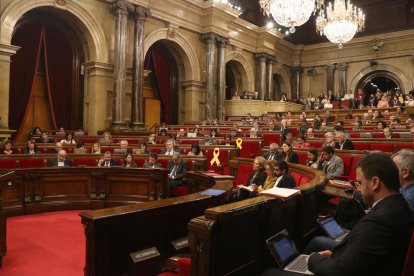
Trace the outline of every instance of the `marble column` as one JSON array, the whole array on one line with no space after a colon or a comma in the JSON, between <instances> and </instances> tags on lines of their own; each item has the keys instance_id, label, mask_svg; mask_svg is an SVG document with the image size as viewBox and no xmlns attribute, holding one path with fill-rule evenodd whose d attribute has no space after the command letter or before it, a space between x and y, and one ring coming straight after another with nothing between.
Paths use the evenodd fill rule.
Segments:
<instances>
[{"instance_id":1,"label":"marble column","mask_svg":"<svg viewBox=\"0 0 414 276\"><path fill-rule=\"evenodd\" d=\"M349 66L349 64L345 63L341 63L336 66L339 72L339 92L341 96L344 96L346 94L347 90L347 70Z\"/></svg>"},{"instance_id":2,"label":"marble column","mask_svg":"<svg viewBox=\"0 0 414 276\"><path fill-rule=\"evenodd\" d=\"M206 61L206 85L205 108L205 119L209 121L213 119L213 105L214 83L214 74L215 70L214 69L216 41L216 34L212 33L201 34L201 40L207 44Z\"/></svg>"},{"instance_id":3,"label":"marble column","mask_svg":"<svg viewBox=\"0 0 414 276\"><path fill-rule=\"evenodd\" d=\"M131 129L138 130L145 130L144 117L144 99L143 95L144 85L144 28L146 16L147 17L151 16L151 12L148 8L138 5L135 8L134 42L133 61L133 76L132 83L131 106Z\"/></svg>"},{"instance_id":4,"label":"marble column","mask_svg":"<svg viewBox=\"0 0 414 276\"><path fill-rule=\"evenodd\" d=\"M327 79L327 88L326 92L330 90L333 92L335 91L334 79L334 75L336 67L336 65L332 64L330 65L326 65Z\"/></svg>"},{"instance_id":5,"label":"marble column","mask_svg":"<svg viewBox=\"0 0 414 276\"><path fill-rule=\"evenodd\" d=\"M273 85L273 64L276 63L276 57L274 56L269 55L266 61L266 94L268 99L276 100L277 99L272 99Z\"/></svg>"},{"instance_id":6,"label":"marble column","mask_svg":"<svg viewBox=\"0 0 414 276\"><path fill-rule=\"evenodd\" d=\"M303 72L303 68L301 67L294 67L291 69L292 75L292 98L299 99L301 95L301 75Z\"/></svg>"},{"instance_id":7,"label":"marble column","mask_svg":"<svg viewBox=\"0 0 414 276\"><path fill-rule=\"evenodd\" d=\"M4 125L8 126L9 116L9 102L10 80L10 72L11 56L15 54L21 47L10 45L0 44L0 73L1 71L0 78L0 99L1 97L0 106L0 116L1 120Z\"/></svg>"},{"instance_id":8,"label":"marble column","mask_svg":"<svg viewBox=\"0 0 414 276\"><path fill-rule=\"evenodd\" d=\"M129 10L133 10L133 6L126 1L121 0L113 3L111 7L115 15L116 24L115 35L114 64L114 80L112 114L112 123L111 128L116 129L127 129L124 117L125 97L126 60L127 40L127 23Z\"/></svg>"},{"instance_id":9,"label":"marble column","mask_svg":"<svg viewBox=\"0 0 414 276\"><path fill-rule=\"evenodd\" d=\"M225 51L226 47L229 43L229 39L222 37L218 37L216 38L218 49L218 59L217 64L218 62L217 68L218 74L217 78L218 82L217 108L217 118L220 122L221 121L225 120L225 109L224 105L226 85L225 78L226 78L225 63Z\"/></svg>"},{"instance_id":10,"label":"marble column","mask_svg":"<svg viewBox=\"0 0 414 276\"><path fill-rule=\"evenodd\" d=\"M266 93L266 62L268 55L264 53L260 53L255 55L255 59L258 61L258 86L259 98L262 100L264 100L264 96Z\"/></svg>"}]
</instances>

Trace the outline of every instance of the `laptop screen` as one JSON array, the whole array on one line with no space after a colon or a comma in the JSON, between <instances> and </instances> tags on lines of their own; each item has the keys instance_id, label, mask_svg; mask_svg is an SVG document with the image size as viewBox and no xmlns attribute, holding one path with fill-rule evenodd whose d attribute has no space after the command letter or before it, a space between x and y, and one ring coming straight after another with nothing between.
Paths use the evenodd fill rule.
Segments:
<instances>
[{"instance_id":1,"label":"laptop screen","mask_svg":"<svg viewBox=\"0 0 414 276\"><path fill-rule=\"evenodd\" d=\"M328 235L332 238L335 239L341 236L345 233L338 223L337 223L333 217L329 216L323 218L318 220L320 224Z\"/></svg>"},{"instance_id":2,"label":"laptop screen","mask_svg":"<svg viewBox=\"0 0 414 276\"><path fill-rule=\"evenodd\" d=\"M299 255L298 251L293 240L289 236L286 230L284 230L273 236L266 241L269 248L275 258L277 263L278 263L279 267L283 269L287 264Z\"/></svg>"}]
</instances>

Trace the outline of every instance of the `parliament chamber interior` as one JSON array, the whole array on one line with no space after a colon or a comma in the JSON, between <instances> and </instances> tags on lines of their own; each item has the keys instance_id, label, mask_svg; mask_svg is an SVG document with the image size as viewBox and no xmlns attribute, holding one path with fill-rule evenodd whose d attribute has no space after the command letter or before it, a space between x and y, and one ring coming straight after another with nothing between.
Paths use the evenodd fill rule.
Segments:
<instances>
[{"instance_id":1,"label":"parliament chamber interior","mask_svg":"<svg viewBox=\"0 0 414 276\"><path fill-rule=\"evenodd\" d=\"M414 275L414 3L410 0L331 0L291 0L0 0L0 198L0 275L138 275L182 276L227 275L297 275L304 272L319 275ZM16 218L29 219L22 235L29 237L41 215L51 215L74 210L76 228L82 239L75 241L65 238L65 247L78 242L79 263L54 263L58 272L51 273L46 264L30 264L30 257L18 258L15 232ZM295 250L310 254L303 272L286 271L285 262L293 260L287 247L279 251L270 243L282 233L287 233ZM338 228L348 233L344 241L337 241L320 221L325 217L333 218ZM59 232L64 225L55 224L50 231ZM74 265L77 272L64 274ZM328 240L313 248L315 241Z\"/></svg>"}]
</instances>

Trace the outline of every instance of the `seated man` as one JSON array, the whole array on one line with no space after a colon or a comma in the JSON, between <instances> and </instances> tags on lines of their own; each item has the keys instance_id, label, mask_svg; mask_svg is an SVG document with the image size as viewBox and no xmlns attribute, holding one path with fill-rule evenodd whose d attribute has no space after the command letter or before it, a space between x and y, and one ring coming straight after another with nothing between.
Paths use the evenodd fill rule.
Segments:
<instances>
[{"instance_id":1,"label":"seated man","mask_svg":"<svg viewBox=\"0 0 414 276\"><path fill-rule=\"evenodd\" d=\"M170 139L165 142L166 149L161 151L161 154L166 155L172 155L176 152L174 148L174 141Z\"/></svg>"},{"instance_id":2,"label":"seated man","mask_svg":"<svg viewBox=\"0 0 414 276\"><path fill-rule=\"evenodd\" d=\"M289 173L288 175L289 170L288 163L282 160L278 160L274 168L274 172L277 177L274 187L287 188L295 188L296 184L295 180Z\"/></svg>"},{"instance_id":3,"label":"seated man","mask_svg":"<svg viewBox=\"0 0 414 276\"><path fill-rule=\"evenodd\" d=\"M217 143L217 141L211 137L211 136L210 132L206 132L204 133L204 137L199 143L199 145L204 145L208 146L209 145L216 145Z\"/></svg>"},{"instance_id":4,"label":"seated man","mask_svg":"<svg viewBox=\"0 0 414 276\"><path fill-rule=\"evenodd\" d=\"M392 159L396 164L399 170L400 174L400 185L401 189L400 190L402 194L406 200L412 212L414 213L414 152L410 150L403 149L392 155Z\"/></svg>"},{"instance_id":5,"label":"seated man","mask_svg":"<svg viewBox=\"0 0 414 276\"><path fill-rule=\"evenodd\" d=\"M332 179L338 176L342 176L344 173L344 164L342 159L334 154L334 148L330 146L325 146L322 148L322 152L319 163L319 167L318 169L323 171L328 179Z\"/></svg>"},{"instance_id":6,"label":"seated man","mask_svg":"<svg viewBox=\"0 0 414 276\"><path fill-rule=\"evenodd\" d=\"M336 140L334 148L336 149L345 150L354 150L354 146L351 140L346 139L346 136L344 132L342 131L337 131L336 136Z\"/></svg>"},{"instance_id":7,"label":"seated man","mask_svg":"<svg viewBox=\"0 0 414 276\"><path fill-rule=\"evenodd\" d=\"M309 138L316 138L314 134L313 128L308 128L307 131L306 135L308 139Z\"/></svg>"},{"instance_id":8,"label":"seated man","mask_svg":"<svg viewBox=\"0 0 414 276\"><path fill-rule=\"evenodd\" d=\"M168 164L167 168L168 168L170 173L168 175L169 178L168 183L169 190L183 184L183 178L185 178L187 170L187 165L186 161L182 160L181 155L181 154L177 152L173 154L173 159L168 162Z\"/></svg>"},{"instance_id":9,"label":"seated man","mask_svg":"<svg viewBox=\"0 0 414 276\"><path fill-rule=\"evenodd\" d=\"M399 172L397 167L390 157L382 153L372 153L359 161L356 166L356 173L363 201L368 207L373 208L357 224L346 239L342 242L332 251L328 250L311 254L308 262L309 270L319 275L400 275L402 270L414 225L414 217L405 199L399 192Z\"/></svg>"},{"instance_id":10,"label":"seated man","mask_svg":"<svg viewBox=\"0 0 414 276\"><path fill-rule=\"evenodd\" d=\"M50 158L47 163L48 167L69 167L72 165L72 161L71 160L66 158L67 154L67 152L66 151L61 149L61 150L58 151L57 156L58 157Z\"/></svg>"},{"instance_id":11,"label":"seated man","mask_svg":"<svg viewBox=\"0 0 414 276\"><path fill-rule=\"evenodd\" d=\"M55 148L48 151L48 153L56 153L56 154L62 149L63 145L62 143L58 142L56 142L55 147Z\"/></svg>"},{"instance_id":12,"label":"seated man","mask_svg":"<svg viewBox=\"0 0 414 276\"><path fill-rule=\"evenodd\" d=\"M147 161L144 163L143 168L158 168L162 167L160 163L157 162L157 159L158 157L156 153L151 152L149 155L148 161Z\"/></svg>"},{"instance_id":13,"label":"seated man","mask_svg":"<svg viewBox=\"0 0 414 276\"><path fill-rule=\"evenodd\" d=\"M263 157L267 160L278 160L280 159L282 155L281 152L278 151L278 144L276 143L271 143L269 146L269 150Z\"/></svg>"},{"instance_id":14,"label":"seated man","mask_svg":"<svg viewBox=\"0 0 414 276\"><path fill-rule=\"evenodd\" d=\"M121 140L120 143L120 148L124 150L125 150L125 154L128 153L132 154L132 149L130 148L128 148L128 141L126 140Z\"/></svg>"},{"instance_id":15,"label":"seated man","mask_svg":"<svg viewBox=\"0 0 414 276\"><path fill-rule=\"evenodd\" d=\"M117 165L115 161L115 160L112 159L112 153L110 151L106 151L101 159L99 159L98 164L99 167L112 167Z\"/></svg>"},{"instance_id":16,"label":"seated man","mask_svg":"<svg viewBox=\"0 0 414 276\"><path fill-rule=\"evenodd\" d=\"M322 146L322 148L326 146L329 146L334 147L335 145L335 134L332 132L328 132L324 134L325 138L325 142Z\"/></svg>"}]
</instances>

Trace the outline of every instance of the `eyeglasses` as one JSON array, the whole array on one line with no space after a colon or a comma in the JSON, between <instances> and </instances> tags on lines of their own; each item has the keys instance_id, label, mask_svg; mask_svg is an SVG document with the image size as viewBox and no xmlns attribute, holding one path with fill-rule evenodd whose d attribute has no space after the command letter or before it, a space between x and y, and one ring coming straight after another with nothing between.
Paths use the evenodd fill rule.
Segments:
<instances>
[{"instance_id":1,"label":"eyeglasses","mask_svg":"<svg viewBox=\"0 0 414 276\"><path fill-rule=\"evenodd\" d=\"M361 182L357 180L352 180L354 181L350 181L351 185L356 188L360 188L361 186Z\"/></svg>"}]
</instances>

